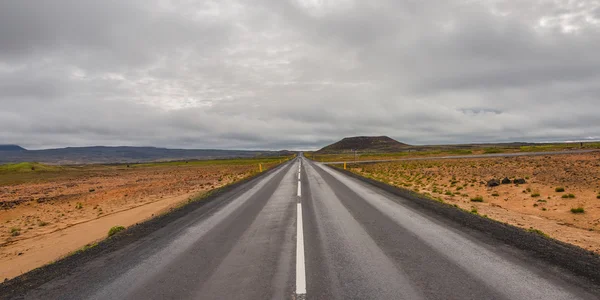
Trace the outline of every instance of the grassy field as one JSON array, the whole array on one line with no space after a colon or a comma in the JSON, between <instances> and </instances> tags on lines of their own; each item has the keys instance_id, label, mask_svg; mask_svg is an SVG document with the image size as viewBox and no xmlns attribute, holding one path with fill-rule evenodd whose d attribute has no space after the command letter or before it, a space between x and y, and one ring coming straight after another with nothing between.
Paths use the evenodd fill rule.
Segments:
<instances>
[{"instance_id":1,"label":"grassy field","mask_svg":"<svg viewBox=\"0 0 600 300\"><path fill-rule=\"evenodd\" d=\"M416 150L388 153L358 152L356 156L356 160L360 161L369 160L382 160L419 157L451 156L458 155L473 155L486 154L509 153L532 152L542 152L563 151L581 149L600 149L600 142L591 142L589 143L583 143L583 148L581 148L579 143L545 144L522 146L513 146L509 144L487 145L460 145L415 147ZM350 152L334 154L323 154L312 152L304 152L307 158L322 162L346 161L350 162L355 160L355 155Z\"/></svg>"},{"instance_id":2,"label":"grassy field","mask_svg":"<svg viewBox=\"0 0 600 300\"><path fill-rule=\"evenodd\" d=\"M50 165L33 162L26 162L14 164L8 164L0 165L0 187L5 186L26 183L37 183L89 175L110 171L121 170L130 170L148 168L181 167L216 166L220 165L225 166L255 166L258 173L260 163L266 169L278 164L289 159L289 157L262 157L257 158L206 160L176 161L133 164L113 164L105 165L101 164L81 165Z\"/></svg>"}]
</instances>

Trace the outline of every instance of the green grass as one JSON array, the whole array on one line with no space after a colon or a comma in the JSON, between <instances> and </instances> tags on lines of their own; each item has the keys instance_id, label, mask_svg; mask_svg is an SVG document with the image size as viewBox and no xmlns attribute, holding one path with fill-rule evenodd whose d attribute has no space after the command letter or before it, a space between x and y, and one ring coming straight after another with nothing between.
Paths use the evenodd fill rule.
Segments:
<instances>
[{"instance_id":1,"label":"green grass","mask_svg":"<svg viewBox=\"0 0 600 300\"><path fill-rule=\"evenodd\" d=\"M555 192L564 192L565 191L564 187L556 187L555 190Z\"/></svg>"},{"instance_id":2,"label":"green grass","mask_svg":"<svg viewBox=\"0 0 600 300\"><path fill-rule=\"evenodd\" d=\"M262 163L262 164L283 162L288 160L292 157L262 157L260 158L229 159L203 160L175 161L167 162L156 162L136 164L130 164L130 167L134 168L145 167L176 166L187 166L210 165L246 165L257 164Z\"/></svg>"},{"instance_id":3,"label":"green grass","mask_svg":"<svg viewBox=\"0 0 600 300\"><path fill-rule=\"evenodd\" d=\"M500 196L501 195L497 192L495 192L491 194L491 196L496 197Z\"/></svg>"},{"instance_id":4,"label":"green grass","mask_svg":"<svg viewBox=\"0 0 600 300\"><path fill-rule=\"evenodd\" d=\"M457 155L469 155L473 154L473 151L469 150L455 149L457 150L451 150L447 152L448 154Z\"/></svg>"},{"instance_id":5,"label":"green grass","mask_svg":"<svg viewBox=\"0 0 600 300\"><path fill-rule=\"evenodd\" d=\"M28 163L8 164L0 165L0 186L17 185L15 184L50 182L56 180L68 180L72 178L84 177L92 173L97 173L109 171L123 171L136 168L146 168L144 167L156 168L174 166L191 166L232 165L230 166L251 165L255 166L258 172L258 164L263 164L263 170L266 170L280 162L284 162L292 158L293 156L288 157L264 157L237 159L226 159L208 160L188 161L188 164L184 161L162 162L135 164L130 164L126 168L127 164L115 165L101 165L101 164L58 166L29 162Z\"/></svg>"},{"instance_id":6,"label":"green grass","mask_svg":"<svg viewBox=\"0 0 600 300\"><path fill-rule=\"evenodd\" d=\"M484 148L484 154L490 154L503 153L506 151L500 148Z\"/></svg>"},{"instance_id":7,"label":"green grass","mask_svg":"<svg viewBox=\"0 0 600 300\"><path fill-rule=\"evenodd\" d=\"M573 194L565 194L560 198L566 199L569 198L567 199L572 199L577 197Z\"/></svg>"},{"instance_id":8,"label":"green grass","mask_svg":"<svg viewBox=\"0 0 600 300\"><path fill-rule=\"evenodd\" d=\"M471 202L484 202L484 200L482 196L477 196L475 197L470 199Z\"/></svg>"},{"instance_id":9,"label":"green grass","mask_svg":"<svg viewBox=\"0 0 600 300\"><path fill-rule=\"evenodd\" d=\"M97 246L99 244L97 243L89 243L91 244L87 244L81 248L69 254L72 255L82 253Z\"/></svg>"},{"instance_id":10,"label":"green grass","mask_svg":"<svg viewBox=\"0 0 600 300\"><path fill-rule=\"evenodd\" d=\"M532 193L531 196L533 198L539 197L540 195L540 194L536 192L537 193Z\"/></svg>"},{"instance_id":11,"label":"green grass","mask_svg":"<svg viewBox=\"0 0 600 300\"><path fill-rule=\"evenodd\" d=\"M536 229L532 227L528 228L530 229L527 229L528 232L534 233L544 237L550 237L542 231L538 229Z\"/></svg>"},{"instance_id":12,"label":"green grass","mask_svg":"<svg viewBox=\"0 0 600 300\"><path fill-rule=\"evenodd\" d=\"M585 212L584 208L582 207L578 207L576 208L571 208L571 210L570 211L575 214L580 214Z\"/></svg>"},{"instance_id":13,"label":"green grass","mask_svg":"<svg viewBox=\"0 0 600 300\"><path fill-rule=\"evenodd\" d=\"M0 173L9 172L47 172L58 171L62 170L62 167L58 166L49 165L33 162L22 162L24 163L8 164L0 165Z\"/></svg>"},{"instance_id":14,"label":"green grass","mask_svg":"<svg viewBox=\"0 0 600 300\"><path fill-rule=\"evenodd\" d=\"M108 237L110 237L121 231L125 230L125 227L121 226L115 226L111 228L110 229L108 232Z\"/></svg>"},{"instance_id":15,"label":"green grass","mask_svg":"<svg viewBox=\"0 0 600 300\"><path fill-rule=\"evenodd\" d=\"M420 148L410 151L394 152L388 153L376 152L377 150L359 152L358 160L395 159L393 158L412 157L432 156L445 155L467 155L480 152L487 154L525 152L541 152L562 151L570 149L576 149L580 148L580 143L556 143L554 144L539 144L519 147L506 144L500 144L480 145L476 147L465 145L450 145ZM339 153L325 153L319 154L312 152L304 152L307 158L325 162L340 161L354 161L354 154L349 152ZM596 142L584 143L584 149L600 149L600 143Z\"/></svg>"},{"instance_id":16,"label":"green grass","mask_svg":"<svg viewBox=\"0 0 600 300\"><path fill-rule=\"evenodd\" d=\"M579 148L579 143L562 143L560 144L547 144L528 146L524 146L520 147L520 151L523 152L535 152L556 151L565 150L575 148ZM590 144L586 144L589 148L593 148L593 143L588 143Z\"/></svg>"}]
</instances>

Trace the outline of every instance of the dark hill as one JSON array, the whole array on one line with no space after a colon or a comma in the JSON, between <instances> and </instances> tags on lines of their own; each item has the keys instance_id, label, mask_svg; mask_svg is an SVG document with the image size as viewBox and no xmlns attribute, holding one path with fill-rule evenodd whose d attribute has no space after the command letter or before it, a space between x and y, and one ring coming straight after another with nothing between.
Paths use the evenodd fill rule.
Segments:
<instances>
[{"instance_id":1,"label":"dark hill","mask_svg":"<svg viewBox=\"0 0 600 300\"><path fill-rule=\"evenodd\" d=\"M0 145L0 151L25 151L27 150L17 145L12 145L8 144L10 145Z\"/></svg>"},{"instance_id":2,"label":"dark hill","mask_svg":"<svg viewBox=\"0 0 600 300\"><path fill-rule=\"evenodd\" d=\"M406 150L412 147L412 146L397 141L389 137L385 136L370 137L368 136L359 136L357 137L347 137L333 144L327 146L317 151L317 153L331 153L346 152L354 150L372 152L394 152Z\"/></svg>"}]
</instances>

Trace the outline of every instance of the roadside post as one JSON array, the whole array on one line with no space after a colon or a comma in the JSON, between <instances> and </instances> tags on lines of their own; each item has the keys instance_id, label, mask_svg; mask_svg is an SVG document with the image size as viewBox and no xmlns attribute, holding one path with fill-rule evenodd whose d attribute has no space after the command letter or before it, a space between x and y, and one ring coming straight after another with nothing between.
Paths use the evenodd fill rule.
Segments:
<instances>
[{"instance_id":1,"label":"roadside post","mask_svg":"<svg viewBox=\"0 0 600 300\"><path fill-rule=\"evenodd\" d=\"M259 163L259 172L262 172L263 170L262 165L263 164Z\"/></svg>"},{"instance_id":2,"label":"roadside post","mask_svg":"<svg viewBox=\"0 0 600 300\"><path fill-rule=\"evenodd\" d=\"M344 170L348 169L346 168L347 166L346 167L346 162L344 162Z\"/></svg>"}]
</instances>

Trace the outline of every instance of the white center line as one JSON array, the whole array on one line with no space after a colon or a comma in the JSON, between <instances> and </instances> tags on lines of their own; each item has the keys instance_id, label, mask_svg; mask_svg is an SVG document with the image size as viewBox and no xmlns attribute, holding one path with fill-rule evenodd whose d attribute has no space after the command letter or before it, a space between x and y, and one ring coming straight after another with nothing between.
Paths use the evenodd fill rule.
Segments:
<instances>
[{"instance_id":1,"label":"white center line","mask_svg":"<svg viewBox=\"0 0 600 300\"><path fill-rule=\"evenodd\" d=\"M298 185L297 196L300 197L301 197L301 181L298 181Z\"/></svg>"},{"instance_id":2,"label":"white center line","mask_svg":"<svg viewBox=\"0 0 600 300\"><path fill-rule=\"evenodd\" d=\"M304 245L303 233L302 210L301 203L297 203L297 237L296 260L296 295L300 295L304 296L306 293L306 279L305 268Z\"/></svg>"}]
</instances>

